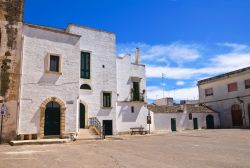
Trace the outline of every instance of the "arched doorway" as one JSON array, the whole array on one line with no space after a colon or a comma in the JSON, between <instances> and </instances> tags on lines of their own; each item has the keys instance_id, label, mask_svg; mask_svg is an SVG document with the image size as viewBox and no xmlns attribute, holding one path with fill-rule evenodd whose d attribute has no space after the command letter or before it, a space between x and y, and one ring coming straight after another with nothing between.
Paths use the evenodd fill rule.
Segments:
<instances>
[{"instance_id":1,"label":"arched doorway","mask_svg":"<svg viewBox=\"0 0 250 168\"><path fill-rule=\"evenodd\" d=\"M51 101L46 105L45 114L45 119L44 130L44 134L45 136L52 135L60 135L60 105L58 103Z\"/></svg>"},{"instance_id":2,"label":"arched doorway","mask_svg":"<svg viewBox=\"0 0 250 168\"><path fill-rule=\"evenodd\" d=\"M85 113L86 113L84 104L80 103L79 114L79 118L80 128L85 128Z\"/></svg>"},{"instance_id":3,"label":"arched doorway","mask_svg":"<svg viewBox=\"0 0 250 168\"><path fill-rule=\"evenodd\" d=\"M214 129L214 119L213 115L207 115L206 120L207 129Z\"/></svg>"},{"instance_id":4,"label":"arched doorway","mask_svg":"<svg viewBox=\"0 0 250 168\"><path fill-rule=\"evenodd\" d=\"M54 102L58 104L60 108L60 138L64 138L65 126L65 115L66 107L64 102L60 99L56 97L49 97L43 101L40 106L40 130L39 128L38 138L44 138L45 132L45 124L46 120L45 119L45 115L47 107L47 106L51 107L52 106L48 104L51 102Z\"/></svg>"},{"instance_id":5,"label":"arched doorway","mask_svg":"<svg viewBox=\"0 0 250 168\"><path fill-rule=\"evenodd\" d=\"M238 104L234 104L231 108L232 122L233 126L240 127L238 126L243 126L242 113L240 106Z\"/></svg>"}]
</instances>

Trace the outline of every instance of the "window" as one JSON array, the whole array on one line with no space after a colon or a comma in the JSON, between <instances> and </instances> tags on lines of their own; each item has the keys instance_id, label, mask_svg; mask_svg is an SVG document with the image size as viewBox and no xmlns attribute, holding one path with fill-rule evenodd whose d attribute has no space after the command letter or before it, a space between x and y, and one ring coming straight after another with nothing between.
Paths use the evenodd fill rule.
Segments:
<instances>
[{"instance_id":1,"label":"window","mask_svg":"<svg viewBox=\"0 0 250 168\"><path fill-rule=\"evenodd\" d=\"M49 66L48 70L51 72L60 72L60 56L58 55L49 55Z\"/></svg>"},{"instance_id":2,"label":"window","mask_svg":"<svg viewBox=\"0 0 250 168\"><path fill-rule=\"evenodd\" d=\"M192 113L189 113L189 120L192 120Z\"/></svg>"},{"instance_id":3,"label":"window","mask_svg":"<svg viewBox=\"0 0 250 168\"><path fill-rule=\"evenodd\" d=\"M111 93L107 92L103 92L103 107L111 107Z\"/></svg>"},{"instance_id":4,"label":"window","mask_svg":"<svg viewBox=\"0 0 250 168\"><path fill-rule=\"evenodd\" d=\"M245 89L250 89L250 79L246 80L245 81Z\"/></svg>"},{"instance_id":5,"label":"window","mask_svg":"<svg viewBox=\"0 0 250 168\"><path fill-rule=\"evenodd\" d=\"M91 90L91 87L87 84L82 84L80 87L80 89L87 90Z\"/></svg>"},{"instance_id":6,"label":"window","mask_svg":"<svg viewBox=\"0 0 250 168\"><path fill-rule=\"evenodd\" d=\"M134 106L131 106L131 113L134 113Z\"/></svg>"},{"instance_id":7,"label":"window","mask_svg":"<svg viewBox=\"0 0 250 168\"><path fill-rule=\"evenodd\" d=\"M139 86L139 82L133 82L133 100L135 101L139 101L140 99L140 95Z\"/></svg>"},{"instance_id":8,"label":"window","mask_svg":"<svg viewBox=\"0 0 250 168\"><path fill-rule=\"evenodd\" d=\"M80 74L81 78L88 79L90 79L90 53L86 52L81 52L81 67Z\"/></svg>"},{"instance_id":9,"label":"window","mask_svg":"<svg viewBox=\"0 0 250 168\"><path fill-rule=\"evenodd\" d=\"M213 88L207 88L209 89L205 89L205 96L212 96L213 94Z\"/></svg>"},{"instance_id":10,"label":"window","mask_svg":"<svg viewBox=\"0 0 250 168\"><path fill-rule=\"evenodd\" d=\"M236 90L238 90L237 83L235 82L233 83L228 84L228 92L238 91Z\"/></svg>"}]
</instances>

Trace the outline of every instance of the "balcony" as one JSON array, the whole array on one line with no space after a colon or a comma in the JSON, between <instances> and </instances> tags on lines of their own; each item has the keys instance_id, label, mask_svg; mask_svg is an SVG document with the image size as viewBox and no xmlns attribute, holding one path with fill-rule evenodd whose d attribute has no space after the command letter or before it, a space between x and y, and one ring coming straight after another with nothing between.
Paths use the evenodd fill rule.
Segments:
<instances>
[{"instance_id":1,"label":"balcony","mask_svg":"<svg viewBox=\"0 0 250 168\"><path fill-rule=\"evenodd\" d=\"M145 98L144 93L139 93L131 92L130 99L130 101L137 101L144 102L145 100Z\"/></svg>"}]
</instances>

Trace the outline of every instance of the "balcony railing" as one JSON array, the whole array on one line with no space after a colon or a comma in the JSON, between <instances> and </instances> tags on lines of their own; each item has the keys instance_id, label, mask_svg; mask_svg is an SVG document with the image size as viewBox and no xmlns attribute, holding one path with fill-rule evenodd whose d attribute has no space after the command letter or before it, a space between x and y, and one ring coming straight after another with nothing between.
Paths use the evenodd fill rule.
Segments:
<instances>
[{"instance_id":1,"label":"balcony railing","mask_svg":"<svg viewBox=\"0 0 250 168\"><path fill-rule=\"evenodd\" d=\"M145 101L145 97L143 93L139 93L135 94L136 93L131 92L131 98L130 96L131 99L129 100L134 101L139 101L144 102Z\"/></svg>"}]
</instances>

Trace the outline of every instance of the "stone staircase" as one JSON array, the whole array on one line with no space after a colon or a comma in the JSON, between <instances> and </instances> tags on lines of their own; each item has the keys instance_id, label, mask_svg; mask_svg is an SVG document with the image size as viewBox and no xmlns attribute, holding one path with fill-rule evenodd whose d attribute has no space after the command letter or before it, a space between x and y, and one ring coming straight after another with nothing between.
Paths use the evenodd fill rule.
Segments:
<instances>
[{"instance_id":1,"label":"stone staircase","mask_svg":"<svg viewBox=\"0 0 250 168\"><path fill-rule=\"evenodd\" d=\"M100 139L100 135L97 134L96 130L92 127L88 128L90 129L80 129L78 134L76 138L76 140L98 140Z\"/></svg>"}]
</instances>

